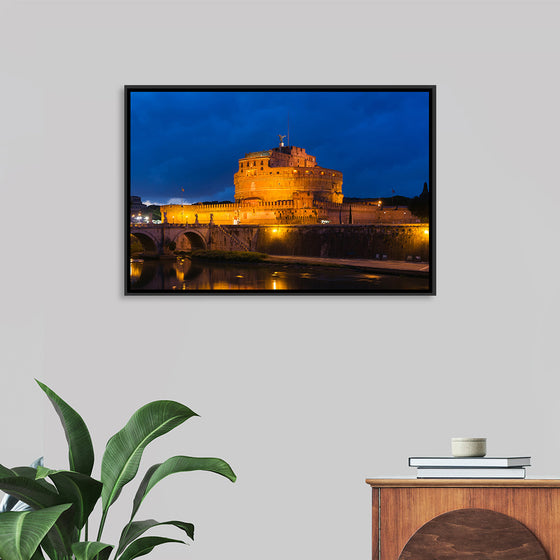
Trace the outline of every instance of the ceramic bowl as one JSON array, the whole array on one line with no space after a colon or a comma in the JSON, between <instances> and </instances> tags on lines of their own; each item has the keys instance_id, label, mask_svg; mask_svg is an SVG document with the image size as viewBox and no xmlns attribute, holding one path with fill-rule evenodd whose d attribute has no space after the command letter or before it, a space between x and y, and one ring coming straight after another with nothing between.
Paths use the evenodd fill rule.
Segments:
<instances>
[{"instance_id":1,"label":"ceramic bowl","mask_svg":"<svg viewBox=\"0 0 560 560\"><path fill-rule=\"evenodd\" d=\"M452 438L452 455L456 457L483 457L486 455L487 447L487 442L486 438Z\"/></svg>"}]
</instances>

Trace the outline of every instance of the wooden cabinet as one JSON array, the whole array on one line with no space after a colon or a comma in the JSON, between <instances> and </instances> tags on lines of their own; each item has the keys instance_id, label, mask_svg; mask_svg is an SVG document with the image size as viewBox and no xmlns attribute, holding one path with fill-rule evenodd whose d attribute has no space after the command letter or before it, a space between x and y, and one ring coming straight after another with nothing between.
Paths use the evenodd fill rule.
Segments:
<instances>
[{"instance_id":1,"label":"wooden cabinet","mask_svg":"<svg viewBox=\"0 0 560 560\"><path fill-rule=\"evenodd\" d=\"M372 489L372 560L436 560L447 558L455 560L474 558L519 560L560 560L560 480L468 479L366 479Z\"/></svg>"}]
</instances>

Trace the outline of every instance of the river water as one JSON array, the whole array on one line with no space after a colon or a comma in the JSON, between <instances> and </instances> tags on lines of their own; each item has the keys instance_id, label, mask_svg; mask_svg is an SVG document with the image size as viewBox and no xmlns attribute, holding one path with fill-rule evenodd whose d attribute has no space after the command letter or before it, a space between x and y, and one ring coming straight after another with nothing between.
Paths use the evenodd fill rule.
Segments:
<instances>
[{"instance_id":1,"label":"river water","mask_svg":"<svg viewBox=\"0 0 560 560\"><path fill-rule=\"evenodd\" d=\"M304 266L289 264L258 263L254 264L228 264L204 261L192 261L187 258L174 260L147 260L135 259L130 262L130 292L147 293L202 292L239 291L280 292L286 291L319 292L382 292L409 292L426 293L430 290L428 278L379 274L373 272L353 269L322 266Z\"/></svg>"}]
</instances>

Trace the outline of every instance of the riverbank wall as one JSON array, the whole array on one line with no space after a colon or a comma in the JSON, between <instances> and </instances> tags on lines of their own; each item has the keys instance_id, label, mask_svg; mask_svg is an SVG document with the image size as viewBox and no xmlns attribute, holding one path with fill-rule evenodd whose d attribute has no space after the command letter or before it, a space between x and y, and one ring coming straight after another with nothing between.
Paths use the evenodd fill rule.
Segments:
<instances>
[{"instance_id":1,"label":"riverbank wall","mask_svg":"<svg viewBox=\"0 0 560 560\"><path fill-rule=\"evenodd\" d=\"M221 226L212 228L209 248L214 249L238 251L242 250L255 251L273 255L281 255L332 258L350 258L429 261L429 226L425 224L404 224L390 225L318 225L296 226L285 225L277 226Z\"/></svg>"}]
</instances>

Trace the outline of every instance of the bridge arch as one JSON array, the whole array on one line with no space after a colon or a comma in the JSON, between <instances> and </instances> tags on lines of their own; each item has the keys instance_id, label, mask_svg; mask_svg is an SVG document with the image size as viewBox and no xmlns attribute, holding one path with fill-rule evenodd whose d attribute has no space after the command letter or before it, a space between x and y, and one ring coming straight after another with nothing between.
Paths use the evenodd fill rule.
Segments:
<instances>
[{"instance_id":1,"label":"bridge arch","mask_svg":"<svg viewBox=\"0 0 560 560\"><path fill-rule=\"evenodd\" d=\"M176 236L174 240L176 244L176 250L180 251L203 250L207 250L207 242L205 238L202 234L197 231L193 230L183 231Z\"/></svg>"},{"instance_id":2,"label":"bridge arch","mask_svg":"<svg viewBox=\"0 0 560 560\"><path fill-rule=\"evenodd\" d=\"M130 236L130 241L131 253L138 253L140 252L145 253L156 254L158 251L157 243L155 241L150 235L143 232L131 231ZM141 246L141 251L138 247L138 242Z\"/></svg>"}]
</instances>

